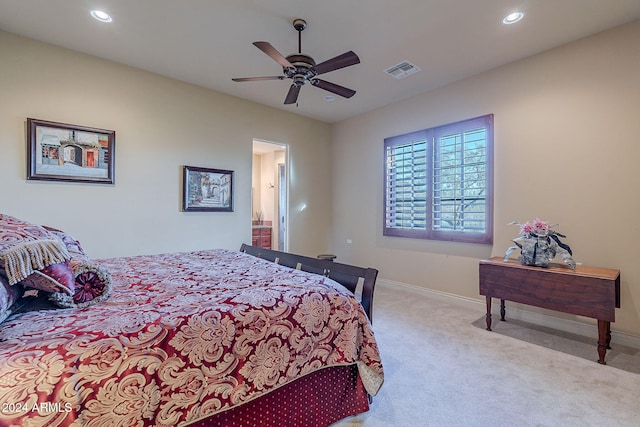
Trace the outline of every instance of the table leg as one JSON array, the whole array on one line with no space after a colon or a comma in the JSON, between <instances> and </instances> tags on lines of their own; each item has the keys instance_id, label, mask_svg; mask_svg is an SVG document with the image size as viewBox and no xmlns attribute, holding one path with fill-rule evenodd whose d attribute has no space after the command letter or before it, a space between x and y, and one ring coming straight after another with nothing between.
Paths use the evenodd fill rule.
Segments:
<instances>
[{"instance_id":1,"label":"table leg","mask_svg":"<svg viewBox=\"0 0 640 427\"><path fill-rule=\"evenodd\" d=\"M610 339L610 322L598 320L598 354L599 356L598 363L606 365L605 359L606 351L608 347L607 339Z\"/></svg>"},{"instance_id":2,"label":"table leg","mask_svg":"<svg viewBox=\"0 0 640 427\"><path fill-rule=\"evenodd\" d=\"M486 330L491 331L492 316L491 313L491 298L490 296L486 296Z\"/></svg>"},{"instance_id":3,"label":"table leg","mask_svg":"<svg viewBox=\"0 0 640 427\"><path fill-rule=\"evenodd\" d=\"M501 317L501 321L505 321L505 316L506 312L505 307L505 300L503 299L501 299L500 312Z\"/></svg>"}]
</instances>

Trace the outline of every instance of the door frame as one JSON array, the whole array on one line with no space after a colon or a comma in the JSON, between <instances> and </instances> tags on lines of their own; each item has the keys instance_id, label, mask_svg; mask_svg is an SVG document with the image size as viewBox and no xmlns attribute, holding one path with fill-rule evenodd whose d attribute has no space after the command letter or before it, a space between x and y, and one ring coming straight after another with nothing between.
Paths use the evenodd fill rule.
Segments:
<instances>
[{"instance_id":1,"label":"door frame","mask_svg":"<svg viewBox=\"0 0 640 427\"><path fill-rule=\"evenodd\" d=\"M262 197L270 189L273 194L273 209L272 216L273 220L272 229L272 248L287 251L289 246L289 217L290 209L289 205L290 149L288 144L275 142L262 139L253 138L252 163L252 175L256 172L253 164L254 156L272 152L284 152L284 162L274 160L272 181L264 183L260 180L260 188L256 189L252 186L251 207L252 205L251 220L253 225L254 215L256 210L260 210L261 206L254 206L255 192L259 191L259 200L263 206ZM281 221L280 193L284 192L284 221ZM284 188L281 190L280 170L279 163L284 165ZM284 227L283 233L280 233L282 223ZM252 183L256 180L252 176ZM278 243L274 245L276 238Z\"/></svg>"}]
</instances>

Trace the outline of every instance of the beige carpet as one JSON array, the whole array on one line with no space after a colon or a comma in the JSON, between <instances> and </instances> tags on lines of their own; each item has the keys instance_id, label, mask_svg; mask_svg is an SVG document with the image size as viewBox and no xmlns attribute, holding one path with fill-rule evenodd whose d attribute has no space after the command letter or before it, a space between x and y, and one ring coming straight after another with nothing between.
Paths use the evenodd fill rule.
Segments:
<instances>
[{"instance_id":1,"label":"beige carpet","mask_svg":"<svg viewBox=\"0 0 640 427\"><path fill-rule=\"evenodd\" d=\"M492 327L493 332L532 343L543 347L579 357L591 361L598 360L597 347L597 328L595 324L591 330L593 337L586 337L526 322L516 319L509 318L509 309L507 308L506 321L499 321L499 315L494 315ZM614 332L614 342L611 349L606 351L606 365L640 375L640 349L621 345L615 342L615 330ZM483 315L472 324L479 328L486 329L485 315Z\"/></svg>"},{"instance_id":2,"label":"beige carpet","mask_svg":"<svg viewBox=\"0 0 640 427\"><path fill-rule=\"evenodd\" d=\"M482 304L475 310L450 303L408 289L379 285L376 289L373 326L380 348L385 371L385 382L379 394L374 399L369 412L335 423L338 427L459 426L640 426L640 375L632 371L640 366L640 357L634 349L613 349L607 352L607 367L596 363L597 354L594 343L578 337L513 321L494 323L494 332L484 331L484 316ZM578 346L584 346L579 355L570 354Z\"/></svg>"}]
</instances>

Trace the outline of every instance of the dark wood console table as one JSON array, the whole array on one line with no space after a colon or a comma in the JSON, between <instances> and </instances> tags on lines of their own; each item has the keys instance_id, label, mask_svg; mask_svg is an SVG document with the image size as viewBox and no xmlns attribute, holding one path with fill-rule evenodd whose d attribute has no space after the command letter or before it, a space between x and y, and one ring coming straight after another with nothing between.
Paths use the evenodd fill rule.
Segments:
<instances>
[{"instance_id":1,"label":"dark wood console table","mask_svg":"<svg viewBox=\"0 0 640 427\"><path fill-rule=\"evenodd\" d=\"M505 300L576 315L597 319L598 327L598 363L605 364L606 349L610 348L611 334L610 323L615 321L615 308L620 308L620 274L619 270L582 266L577 266L574 271L564 264L550 264L550 268L545 268L521 265L517 260L511 259L504 261L501 256L482 261L479 266L479 286L480 294L486 296L486 329L491 331L491 298L497 298L501 300L500 314L501 320L505 321Z\"/></svg>"}]
</instances>

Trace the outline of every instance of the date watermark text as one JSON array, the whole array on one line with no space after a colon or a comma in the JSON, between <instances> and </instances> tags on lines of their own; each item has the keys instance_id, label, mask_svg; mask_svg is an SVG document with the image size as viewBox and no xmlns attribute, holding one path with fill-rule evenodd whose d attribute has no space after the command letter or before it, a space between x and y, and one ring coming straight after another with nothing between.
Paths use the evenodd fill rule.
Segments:
<instances>
[{"instance_id":1,"label":"date watermark text","mask_svg":"<svg viewBox=\"0 0 640 427\"><path fill-rule=\"evenodd\" d=\"M16 403L9 403L3 402L0 408L0 412L4 414L14 414L22 412L24 413L31 412L37 412L41 414L60 413L67 413L72 411L72 404L68 402L63 403L61 402L38 402L31 404L22 402Z\"/></svg>"}]
</instances>

